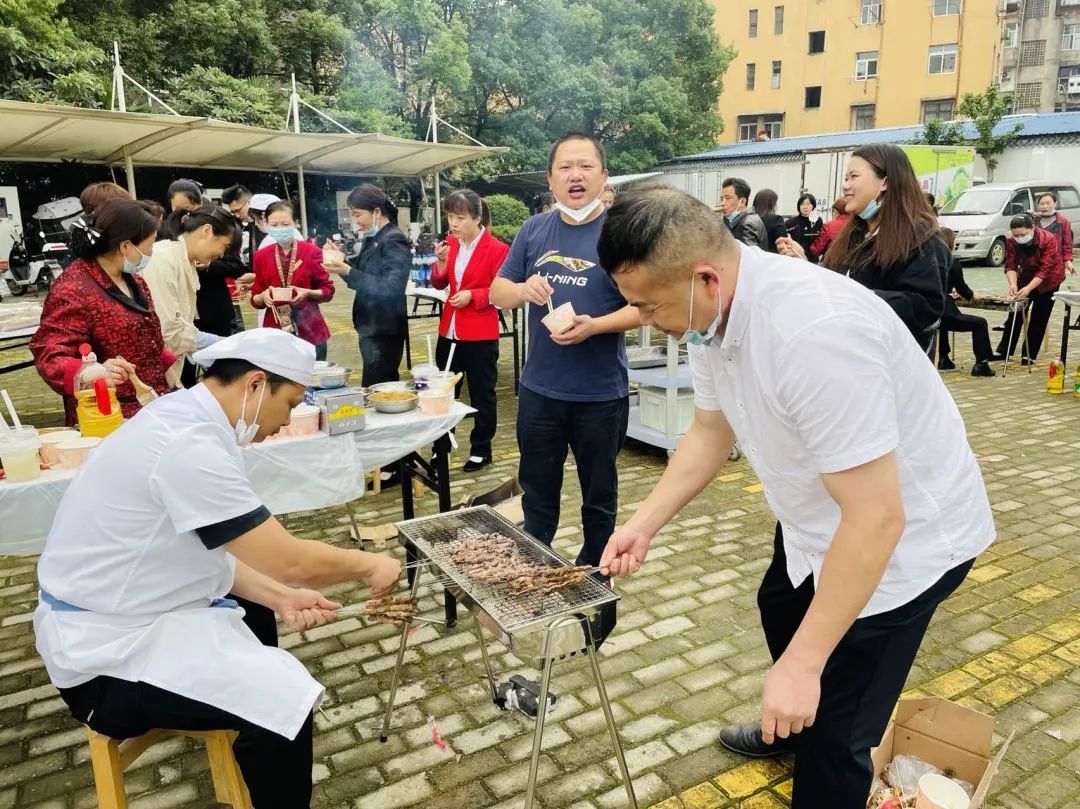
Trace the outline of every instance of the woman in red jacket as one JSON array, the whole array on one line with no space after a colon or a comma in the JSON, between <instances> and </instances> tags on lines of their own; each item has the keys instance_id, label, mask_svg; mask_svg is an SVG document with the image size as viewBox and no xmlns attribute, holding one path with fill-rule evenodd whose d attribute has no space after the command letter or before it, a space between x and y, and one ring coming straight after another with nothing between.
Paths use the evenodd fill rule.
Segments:
<instances>
[{"instance_id":1,"label":"woman in red jacket","mask_svg":"<svg viewBox=\"0 0 1080 809\"><path fill-rule=\"evenodd\" d=\"M263 327L282 328L315 345L317 360L325 360L330 332L318 304L330 301L336 290L323 265L321 248L297 237L294 211L289 201L279 201L271 204L266 210L267 233L276 243L256 251L253 261L254 279L251 290L251 303L257 309L270 308L263 320ZM271 300L270 288L291 291L287 299Z\"/></svg>"},{"instance_id":2,"label":"woman in red jacket","mask_svg":"<svg viewBox=\"0 0 1080 809\"><path fill-rule=\"evenodd\" d=\"M1064 269L1057 234L1036 226L1031 215L1023 214L1013 218L1010 223L1011 235L1006 242L1004 271L1009 284L1010 297L1014 299L1030 299L1030 310L1025 349L1022 353L1022 365L1033 364L1038 356L1054 305L1054 295L1064 279ZM1012 312L1006 321L995 359L1002 359L1013 354L1022 331L1019 324L1013 324L1014 316Z\"/></svg>"},{"instance_id":3,"label":"woman in red jacket","mask_svg":"<svg viewBox=\"0 0 1080 809\"><path fill-rule=\"evenodd\" d=\"M431 279L432 286L438 289L449 288L449 296L440 325L436 356L440 368L444 368L452 345L456 344L451 371L463 373L469 387L471 404L477 411L471 437L471 454L464 467L465 472L476 471L490 464L492 459L491 443L497 427L497 406L495 390L498 375L499 339L499 321L496 308L489 301L490 287L510 248L489 234L490 216L486 205L476 192L467 189L454 192L444 200L450 234L448 240L438 246Z\"/></svg>"},{"instance_id":4,"label":"woman in red jacket","mask_svg":"<svg viewBox=\"0 0 1080 809\"><path fill-rule=\"evenodd\" d=\"M166 380L166 371L177 358L165 349L159 320L154 311L149 288L139 274L147 266L159 224L143 202L115 198L98 205L95 212L72 225L70 246L77 259L69 265L53 286L45 302L40 325L29 344L37 370L45 382L63 397L67 425L76 426L75 380L82 363L79 346L86 342L109 373L124 417L130 418L141 408L130 380L132 374L162 395L174 388L179 379Z\"/></svg>"}]
</instances>

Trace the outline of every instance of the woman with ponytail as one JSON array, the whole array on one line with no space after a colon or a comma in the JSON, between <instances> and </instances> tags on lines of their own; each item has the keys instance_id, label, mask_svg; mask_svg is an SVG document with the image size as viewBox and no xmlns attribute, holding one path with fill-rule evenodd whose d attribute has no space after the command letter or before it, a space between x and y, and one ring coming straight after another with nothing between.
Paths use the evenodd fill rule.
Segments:
<instances>
[{"instance_id":1,"label":"woman with ponytail","mask_svg":"<svg viewBox=\"0 0 1080 809\"><path fill-rule=\"evenodd\" d=\"M165 346L149 288L139 273L146 267L157 233L158 221L145 204L127 199L112 199L96 205L95 213L72 224L70 247L76 258L54 284L46 300L39 329L29 343L37 369L44 381L64 398L66 423L72 427L77 423L74 381L82 363L79 347L86 342L110 374L124 417L132 417L140 408L130 377L136 372L140 380L163 395L175 386L176 379L167 381L166 370L177 359Z\"/></svg>"},{"instance_id":2,"label":"woman with ponytail","mask_svg":"<svg viewBox=\"0 0 1080 809\"><path fill-rule=\"evenodd\" d=\"M179 375L183 367L184 387L192 387L196 383L195 365L184 361L184 357L219 340L219 336L198 330L195 325L196 313L196 294L200 285L197 267L205 267L212 261L220 258L239 236L235 218L221 207L206 205L189 210L176 209L166 219L162 229L165 239L155 245L144 275L153 297L166 347L179 358L172 370Z\"/></svg>"},{"instance_id":3,"label":"woman with ponytail","mask_svg":"<svg viewBox=\"0 0 1080 809\"><path fill-rule=\"evenodd\" d=\"M405 292L412 265L412 252L409 240L395 224L398 208L383 191L369 183L354 188L347 198L347 206L354 223L363 236L363 246L359 254L347 264L329 265L326 269L344 276L346 283L355 293L353 308L353 322L358 335L363 363L362 386L368 386L382 382L398 380L408 324Z\"/></svg>"}]
</instances>

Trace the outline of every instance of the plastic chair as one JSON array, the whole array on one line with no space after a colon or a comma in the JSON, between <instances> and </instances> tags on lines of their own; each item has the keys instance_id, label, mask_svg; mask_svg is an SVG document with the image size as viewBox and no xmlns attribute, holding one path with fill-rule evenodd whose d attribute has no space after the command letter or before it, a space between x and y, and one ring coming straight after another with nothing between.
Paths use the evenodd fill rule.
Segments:
<instances>
[{"instance_id":1,"label":"plastic chair","mask_svg":"<svg viewBox=\"0 0 1080 809\"><path fill-rule=\"evenodd\" d=\"M154 730L136 738L120 740L98 733L87 727L90 755L98 801L99 809L127 809L128 803L123 784L123 773L154 743L170 736L184 736L203 740L206 746L217 802L232 806L236 809L253 809L249 793L233 754L232 745L238 733L229 730L195 731Z\"/></svg>"}]
</instances>

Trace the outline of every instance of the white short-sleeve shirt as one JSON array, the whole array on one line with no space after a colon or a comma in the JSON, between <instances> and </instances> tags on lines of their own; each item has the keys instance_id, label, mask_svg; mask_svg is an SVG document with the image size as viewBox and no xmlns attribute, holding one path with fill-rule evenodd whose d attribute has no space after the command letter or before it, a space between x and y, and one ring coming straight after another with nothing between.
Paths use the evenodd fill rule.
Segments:
<instances>
[{"instance_id":1,"label":"white short-sleeve shirt","mask_svg":"<svg viewBox=\"0 0 1080 809\"><path fill-rule=\"evenodd\" d=\"M995 529L984 483L957 407L928 358L890 307L871 291L837 273L753 248L742 247L738 279L723 338L689 350L697 408L723 412L762 485L769 505L782 525L789 578L795 587L812 574L816 583L840 519L839 507L825 489L820 475L851 469L895 451L907 525L877 589L860 617L897 609L926 590L948 570L975 557L995 539Z\"/></svg>"}]
</instances>

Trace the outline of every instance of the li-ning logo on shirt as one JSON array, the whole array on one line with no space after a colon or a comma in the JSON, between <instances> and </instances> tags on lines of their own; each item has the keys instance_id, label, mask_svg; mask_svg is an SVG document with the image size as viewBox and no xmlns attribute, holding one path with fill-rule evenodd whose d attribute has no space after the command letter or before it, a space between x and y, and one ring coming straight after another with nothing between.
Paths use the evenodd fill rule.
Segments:
<instances>
[{"instance_id":1,"label":"li-ning logo on shirt","mask_svg":"<svg viewBox=\"0 0 1080 809\"><path fill-rule=\"evenodd\" d=\"M595 263L579 258L566 257L559 255L559 250L551 250L540 256L535 263L534 267L539 268L544 264L549 262L556 263L574 272L579 273L596 266Z\"/></svg>"}]
</instances>

